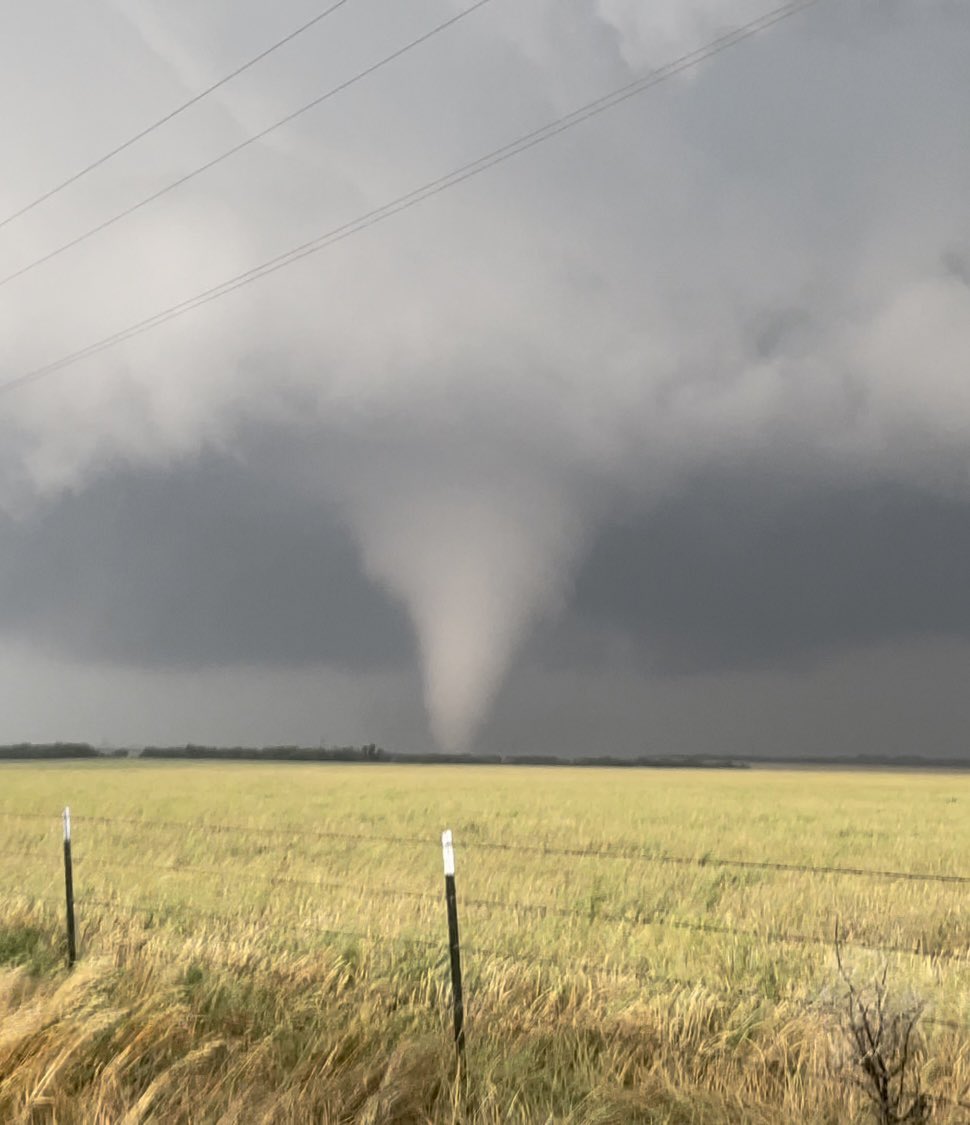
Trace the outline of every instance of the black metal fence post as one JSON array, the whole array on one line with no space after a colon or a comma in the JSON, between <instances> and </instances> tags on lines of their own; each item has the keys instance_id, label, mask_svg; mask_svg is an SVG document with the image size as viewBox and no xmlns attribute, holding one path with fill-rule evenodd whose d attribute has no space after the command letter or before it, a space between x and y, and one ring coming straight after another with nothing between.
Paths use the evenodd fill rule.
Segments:
<instances>
[{"instance_id":1,"label":"black metal fence post","mask_svg":"<svg viewBox=\"0 0 970 1125\"><path fill-rule=\"evenodd\" d=\"M446 829L442 836L449 943L455 1042L459 1063L463 1063L465 1047L464 1012L459 932L455 880L455 859L452 832Z\"/></svg>"},{"instance_id":2,"label":"black metal fence post","mask_svg":"<svg viewBox=\"0 0 970 1125\"><path fill-rule=\"evenodd\" d=\"M65 878L67 946L68 964L69 968L74 966L77 954L76 945L75 913L71 843L71 831L70 808L66 806L63 812L64 838L64 856Z\"/></svg>"}]
</instances>

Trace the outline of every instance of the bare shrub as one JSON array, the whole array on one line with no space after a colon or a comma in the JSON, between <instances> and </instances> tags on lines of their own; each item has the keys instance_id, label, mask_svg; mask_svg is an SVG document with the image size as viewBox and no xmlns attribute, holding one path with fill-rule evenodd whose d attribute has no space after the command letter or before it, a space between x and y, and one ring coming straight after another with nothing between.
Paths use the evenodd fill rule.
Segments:
<instances>
[{"instance_id":1,"label":"bare shrub","mask_svg":"<svg viewBox=\"0 0 970 1125\"><path fill-rule=\"evenodd\" d=\"M924 1006L920 1001L900 1008L893 1002L887 981L888 967L884 967L874 981L863 987L858 986L843 962L841 931L836 923L835 950L839 972L847 989L843 1026L849 1050L850 1073L848 1079L866 1094L879 1125L923 1125L931 1120L933 1102L921 1089L920 1062L924 1049L918 1025Z\"/></svg>"}]
</instances>

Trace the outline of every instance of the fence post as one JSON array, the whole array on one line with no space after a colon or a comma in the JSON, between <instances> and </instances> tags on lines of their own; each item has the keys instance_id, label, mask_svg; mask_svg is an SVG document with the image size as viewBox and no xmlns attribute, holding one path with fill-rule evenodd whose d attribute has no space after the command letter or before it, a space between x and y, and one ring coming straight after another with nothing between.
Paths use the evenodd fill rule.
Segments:
<instances>
[{"instance_id":1,"label":"fence post","mask_svg":"<svg viewBox=\"0 0 970 1125\"><path fill-rule=\"evenodd\" d=\"M76 941L72 854L71 849L71 831L70 808L65 806L63 813L64 839L64 859L65 875L67 943L68 967L73 967L76 961Z\"/></svg>"},{"instance_id":2,"label":"fence post","mask_svg":"<svg viewBox=\"0 0 970 1125\"><path fill-rule=\"evenodd\" d=\"M454 1026L454 1035L459 1064L463 1063L465 1047L464 1012L459 933L455 880L455 859L452 832L447 830L442 833L442 841L448 926Z\"/></svg>"}]
</instances>

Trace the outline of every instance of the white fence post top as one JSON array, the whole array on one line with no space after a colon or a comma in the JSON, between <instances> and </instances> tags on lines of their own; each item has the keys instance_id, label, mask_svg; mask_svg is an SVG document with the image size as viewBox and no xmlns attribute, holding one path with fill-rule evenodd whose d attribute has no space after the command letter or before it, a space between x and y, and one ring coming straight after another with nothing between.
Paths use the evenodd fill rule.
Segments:
<instances>
[{"instance_id":1,"label":"white fence post top","mask_svg":"<svg viewBox=\"0 0 970 1125\"><path fill-rule=\"evenodd\" d=\"M71 837L71 830L70 807L66 806L63 811L64 839L66 841L70 841Z\"/></svg>"},{"instance_id":2,"label":"white fence post top","mask_svg":"<svg viewBox=\"0 0 970 1125\"><path fill-rule=\"evenodd\" d=\"M442 843L444 867L444 872L446 876L455 876L455 859L452 830L445 830L442 834Z\"/></svg>"}]
</instances>

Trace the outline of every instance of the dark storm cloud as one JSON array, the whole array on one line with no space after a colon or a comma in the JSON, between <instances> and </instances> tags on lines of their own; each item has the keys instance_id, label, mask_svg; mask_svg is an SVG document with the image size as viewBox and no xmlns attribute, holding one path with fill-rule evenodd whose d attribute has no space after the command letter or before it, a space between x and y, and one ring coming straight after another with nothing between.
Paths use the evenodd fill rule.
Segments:
<instances>
[{"instance_id":1,"label":"dark storm cloud","mask_svg":"<svg viewBox=\"0 0 970 1125\"><path fill-rule=\"evenodd\" d=\"M749 480L697 482L642 521L615 527L599 537L577 579L566 629L601 631L627 639L655 671L676 674L802 666L853 649L933 638L970 639L970 601L965 590L970 566L970 503L891 485L787 492Z\"/></svg>"},{"instance_id":2,"label":"dark storm cloud","mask_svg":"<svg viewBox=\"0 0 970 1125\"><path fill-rule=\"evenodd\" d=\"M403 611L362 574L357 548L334 510L295 486L292 464L308 455L306 435L279 429L242 440L231 455L211 451L166 469L113 468L21 521L5 519L0 527L0 630L89 658L152 666L332 664L344 668L393 668L414 659L414 644ZM970 639L970 599L964 594L970 566L970 503L894 486L781 492L762 479L699 480L643 519L607 527L592 545L559 624L545 628L529 656L556 667L584 667L602 656L595 639L603 634L628 640L656 672L681 674L798 665L854 648L934 637Z\"/></svg>"},{"instance_id":3,"label":"dark storm cloud","mask_svg":"<svg viewBox=\"0 0 970 1125\"><path fill-rule=\"evenodd\" d=\"M236 702L259 689L261 729L319 730L318 695L339 713L352 679L365 717L378 679L413 733L419 663L431 735L441 746L469 745L495 702L525 728L569 733L587 689L601 693L591 712L632 730L706 676L708 708L686 704L692 722L720 732L727 710L764 714L774 671L801 670L801 713L839 715L818 664L835 660L850 692L879 669L895 685L914 645L967 632L957 568L964 562L970 420L970 296L967 237L970 6L957 0L825 2L529 153L204 308L3 398L0 424L0 666L25 722L47 713L53 664L85 699L95 656L109 716L117 674L157 717L178 669L194 669L207 730L248 730ZM321 234L689 51L772 6L755 0L495 0L442 37L5 289L0 305L0 382L55 359ZM21 5L0 44L5 100L32 112L0 115L7 173L0 184L0 218L291 29L316 8L312 0L270 5L223 0L174 8L161 0ZM15 269L97 224L457 11L457 0L416 0L383 13L356 4L42 207L0 230L0 256ZM914 658L935 683L949 655L938 647ZM956 689L938 711L957 730L962 696ZM501 688L510 667L536 694ZM612 704L635 683L647 702ZM852 654L860 644L879 656L865 668Z\"/></svg>"},{"instance_id":4,"label":"dark storm cloud","mask_svg":"<svg viewBox=\"0 0 970 1125\"><path fill-rule=\"evenodd\" d=\"M397 664L414 648L403 612L362 575L357 549L333 511L296 489L286 473L290 459L300 457L300 437L277 432L272 456L265 450L266 438L237 446L230 455L209 451L165 468L112 467L21 520L0 520L0 631L85 659L116 661L137 666L266 665L333 664L343 668L378 668Z\"/></svg>"}]
</instances>

